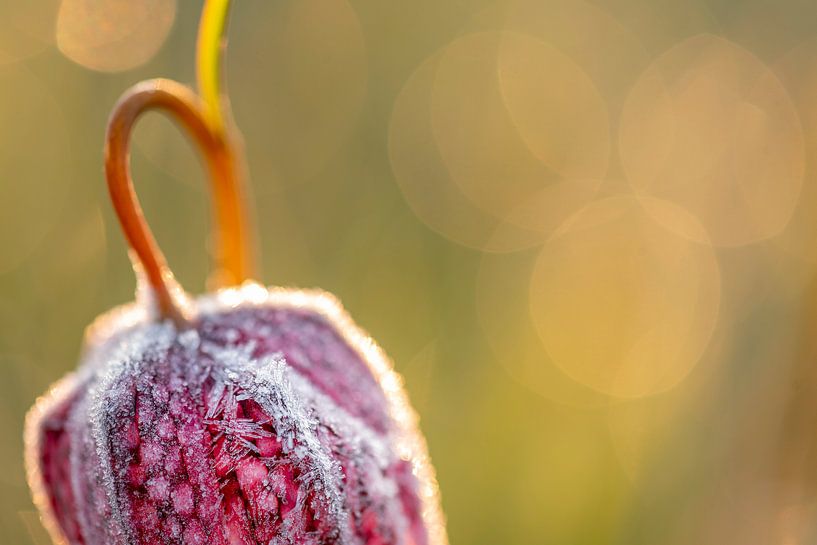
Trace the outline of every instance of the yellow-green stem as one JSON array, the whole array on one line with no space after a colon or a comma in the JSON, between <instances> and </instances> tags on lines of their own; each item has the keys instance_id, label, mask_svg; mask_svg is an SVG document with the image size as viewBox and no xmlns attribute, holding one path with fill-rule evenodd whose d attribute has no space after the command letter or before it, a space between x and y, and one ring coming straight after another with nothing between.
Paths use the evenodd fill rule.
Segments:
<instances>
[{"instance_id":1,"label":"yellow-green stem","mask_svg":"<svg viewBox=\"0 0 817 545\"><path fill-rule=\"evenodd\" d=\"M231 0L205 0L200 22L197 46L197 81L199 92L204 104L206 120L216 133L223 133L225 125L222 99L220 89L221 80L220 61Z\"/></svg>"},{"instance_id":2,"label":"yellow-green stem","mask_svg":"<svg viewBox=\"0 0 817 545\"><path fill-rule=\"evenodd\" d=\"M196 66L198 91L202 102L202 114L215 140L219 145L212 153L225 168L221 175L223 184L216 184L216 201L222 204L216 210L220 225L230 227L221 229L221 254L217 256L218 265L210 278L208 285L213 288L238 284L255 275L254 243L249 227L252 223L246 204L247 198L243 181L243 158L241 140L232 124L227 102L223 97L221 89L221 59L226 39L226 30L231 2L227 0L205 0L200 20L197 44Z\"/></svg>"}]
</instances>

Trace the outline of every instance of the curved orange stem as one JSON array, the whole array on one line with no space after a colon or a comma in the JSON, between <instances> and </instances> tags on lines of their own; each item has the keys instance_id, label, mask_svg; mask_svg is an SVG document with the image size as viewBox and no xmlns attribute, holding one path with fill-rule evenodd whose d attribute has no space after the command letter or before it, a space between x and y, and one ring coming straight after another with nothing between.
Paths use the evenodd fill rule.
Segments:
<instances>
[{"instance_id":1,"label":"curved orange stem","mask_svg":"<svg viewBox=\"0 0 817 545\"><path fill-rule=\"evenodd\" d=\"M187 297L176 281L146 221L134 189L129 166L129 150L131 135L137 119L148 110L160 110L174 117L195 140L206 160L212 184L217 241L215 274L222 285L238 284L250 276L252 267L238 169L232 149L223 132L214 133L206 122L201 101L191 89L172 80L156 79L139 83L127 91L116 105L109 119L105 148L105 172L111 198L137 267L141 269L143 278L147 283L160 315L182 323L188 319Z\"/></svg>"}]
</instances>

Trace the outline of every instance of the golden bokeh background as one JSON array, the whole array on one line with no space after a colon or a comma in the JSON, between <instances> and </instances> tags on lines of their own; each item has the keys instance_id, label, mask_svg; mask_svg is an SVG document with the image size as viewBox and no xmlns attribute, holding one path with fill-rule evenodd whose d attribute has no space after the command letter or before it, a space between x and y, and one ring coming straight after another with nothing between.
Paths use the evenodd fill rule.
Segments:
<instances>
[{"instance_id":1,"label":"golden bokeh background","mask_svg":"<svg viewBox=\"0 0 817 545\"><path fill-rule=\"evenodd\" d=\"M437 471L452 544L802 545L817 543L817 3L797 0L415 0L239 0L233 7L225 74L236 120L244 135L266 284L324 288L335 293L394 359L418 411ZM163 76L191 83L199 2L163 0L28 0L0 4L0 393L0 533L8 544L48 545L25 486L21 456L23 415L36 396L75 365L83 328L98 314L133 297L134 279L102 177L102 144L107 114L122 91L143 78ZM179 279L190 291L202 291L209 263L207 186L195 152L167 119L149 114L137 128L132 163L145 211Z\"/></svg>"}]
</instances>

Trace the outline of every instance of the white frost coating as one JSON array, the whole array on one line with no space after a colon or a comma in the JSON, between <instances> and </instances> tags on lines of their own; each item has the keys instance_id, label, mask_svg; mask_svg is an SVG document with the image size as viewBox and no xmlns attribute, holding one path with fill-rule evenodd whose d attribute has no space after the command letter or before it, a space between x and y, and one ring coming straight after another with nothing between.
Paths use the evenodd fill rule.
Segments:
<instances>
[{"instance_id":1,"label":"white frost coating","mask_svg":"<svg viewBox=\"0 0 817 545\"><path fill-rule=\"evenodd\" d=\"M274 422L276 433L285 453L289 454L292 461L310 468L302 477L307 487L321 491L329 506L328 515L334 519L333 526L341 530L340 544L352 543L349 531L348 514L344 507L344 495L339 485L343 480L342 468L334 459L330 450L321 443L317 435L318 422L310 413L302 401L304 397L304 387L311 391L315 388L302 381L297 392L289 379L291 371L280 353L256 360L251 357L254 347L252 343L237 348L224 348L207 343L202 346L202 350L212 356L218 364L213 367L218 386L214 391L218 390L222 399L253 399ZM242 427L239 434L258 433L255 429ZM237 424L225 418L218 421L228 426ZM286 537L287 530L286 523L282 528L282 538ZM215 418L219 413L209 413L208 418ZM233 398L233 394L238 389L240 397ZM298 503L307 500L299 494ZM231 411L224 411L225 415Z\"/></svg>"},{"instance_id":2,"label":"white frost coating","mask_svg":"<svg viewBox=\"0 0 817 545\"><path fill-rule=\"evenodd\" d=\"M32 498L41 515L42 522L54 545L67 545L67 541L51 508L39 462L39 454L42 448L43 434L42 422L49 418L53 411L59 410L60 402L67 402L72 392L79 386L76 373L71 373L53 385L43 396L39 397L32 408L26 416L24 436L25 462L27 481L32 493Z\"/></svg>"},{"instance_id":3,"label":"white frost coating","mask_svg":"<svg viewBox=\"0 0 817 545\"><path fill-rule=\"evenodd\" d=\"M435 474L428 455L425 440L419 431L417 417L409 402L400 377L394 370L389 359L376 342L357 326L332 294L319 290L302 290L272 287L266 288L254 282L248 282L239 287L226 289L200 297L197 301L198 312L205 315L219 313L226 309L241 306L302 308L314 311L328 319L338 330L344 339L361 357L367 364L386 394L390 415L399 428L397 449L400 457L411 462L413 471L418 483L418 491L422 504L422 517L428 531L429 545L448 545L448 541Z\"/></svg>"},{"instance_id":4,"label":"white frost coating","mask_svg":"<svg viewBox=\"0 0 817 545\"><path fill-rule=\"evenodd\" d=\"M97 479L106 497L112 524L104 529L110 532L108 536L110 545L124 545L135 540L119 502L117 478L113 471L109 439L111 431L115 428L117 415L111 408L122 406L116 401L117 394L130 396L130 392L121 392L118 387L125 376L133 376L137 367L166 353L177 337L175 327L169 322L136 328L130 335L123 336L112 352L106 355L107 364L92 367L97 379L73 417L80 419L75 425L75 429L85 431L84 422L90 423L91 437L84 437L80 434L72 434L73 438L91 442L91 444L72 446L72 457L95 451L97 464L80 464L72 459L71 467L93 467L98 471L98 475L84 476L72 471L72 481L75 497L82 497L85 493L81 487L80 478ZM90 523L81 512L79 519L84 535L93 535L97 533L89 528Z\"/></svg>"},{"instance_id":5,"label":"white frost coating","mask_svg":"<svg viewBox=\"0 0 817 545\"><path fill-rule=\"evenodd\" d=\"M342 408L287 364L281 353L257 359L251 358L254 348L253 343L238 347L225 348L207 343L201 348L219 363L214 369L224 369L223 377L216 377L218 386L213 389L207 417L227 428L223 432L255 438L265 433L251 422L235 422L223 417L224 411L214 412L216 398L229 399L235 389L242 392L236 400L251 399L259 403L275 424L276 432L285 452L293 455L296 461L305 461L311 468L306 482L308 486L323 491L331 506L328 515L335 519L334 526L342 530L341 543L350 542L348 518L342 492L337 486L343 479L342 470L329 451L320 441L317 435L318 423L327 426L341 436L353 452L364 452L375 458L375 467L365 468L377 493L385 498L397 499L398 490L393 480L385 476L386 470L397 458L384 437L373 432L365 423ZM389 501L386 518L396 522L397 535L407 535L408 525L399 501ZM307 407L313 407L318 415L318 419L312 417ZM248 444L247 450L255 448ZM302 446L296 447L296 440Z\"/></svg>"},{"instance_id":6,"label":"white frost coating","mask_svg":"<svg viewBox=\"0 0 817 545\"><path fill-rule=\"evenodd\" d=\"M321 422L342 437L353 451L370 455L374 460L375 466L361 468L369 479L368 485L375 496L397 500L399 490L394 481L386 477L385 471L399 458L389 445L395 439L390 435L386 437L373 432L361 419L352 415L315 387L293 367L287 367L286 373L294 389L302 399L308 400L307 405L315 407L320 416ZM408 535L408 524L400 502L396 501L385 502L386 518L394 522L398 535ZM364 460L362 456L353 456L357 461Z\"/></svg>"},{"instance_id":7,"label":"white frost coating","mask_svg":"<svg viewBox=\"0 0 817 545\"><path fill-rule=\"evenodd\" d=\"M198 315L210 315L241 307L271 307L309 310L322 316L330 322L367 365L385 392L391 417L399 427L394 437L398 457L411 462L422 504L422 517L429 536L429 545L448 545L433 469L430 464L424 439L419 433L416 414L410 406L400 378L393 370L390 362L378 345L355 324L332 295L318 290L308 291L279 288L266 288L256 283L249 282L240 287L222 290L199 298L194 305ZM28 476L35 498L56 543L64 542L64 537L56 526L46 498L36 456L40 440L38 424L63 396L66 389L76 387L82 380L100 370L101 364L110 361L111 351L115 345L117 358L123 364L144 350L168 345L175 336L186 349L195 350L200 342L195 332L184 332L177 336L174 327L168 323L146 325L148 314L136 303L117 308L99 318L88 328L79 372L73 378L67 379L38 401L28 416L26 439ZM333 411L342 410L329 399L319 399L322 395L290 367L276 375L276 365L266 361L267 371L260 373L249 381L240 371L226 380L242 388L253 387L259 392L267 391L270 397L262 406L266 412L272 410L267 403L281 402L286 398L277 387L284 381L289 385L289 392L316 402L322 421L337 426L349 425L359 429L343 431L351 433L346 437L356 437L374 453L379 461L391 457L381 452L380 440L372 435L366 426L346 414L344 418L332 418ZM260 365L258 361L244 361L244 366ZM101 408L98 403L95 408L98 422ZM332 410L321 409L324 403L331 404ZM112 477L108 463L106 481ZM331 463L323 469L331 472Z\"/></svg>"}]
</instances>

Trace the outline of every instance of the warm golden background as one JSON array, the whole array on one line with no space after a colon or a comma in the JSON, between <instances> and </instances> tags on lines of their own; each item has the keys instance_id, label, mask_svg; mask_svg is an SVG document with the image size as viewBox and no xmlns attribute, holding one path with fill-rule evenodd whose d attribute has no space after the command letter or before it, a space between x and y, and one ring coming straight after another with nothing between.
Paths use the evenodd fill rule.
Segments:
<instances>
[{"instance_id":1,"label":"warm golden background","mask_svg":"<svg viewBox=\"0 0 817 545\"><path fill-rule=\"evenodd\" d=\"M452 544L793 545L817 543L817 11L812 0L240 0L234 5L226 72L236 120L245 135L266 284L321 286L335 293L393 357L418 410L439 476ZM35 397L75 364L83 327L99 313L132 297L135 282L102 179L102 141L107 113L124 88L145 77L166 76L192 83L194 43L200 2L161 0L4 0L0 5L0 366L0 542L39 545L48 543L28 498L21 462L22 420ZM207 267L208 194L196 155L169 122L154 114L138 126L133 160L137 185L151 223L184 286L202 291Z\"/></svg>"}]
</instances>

